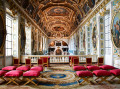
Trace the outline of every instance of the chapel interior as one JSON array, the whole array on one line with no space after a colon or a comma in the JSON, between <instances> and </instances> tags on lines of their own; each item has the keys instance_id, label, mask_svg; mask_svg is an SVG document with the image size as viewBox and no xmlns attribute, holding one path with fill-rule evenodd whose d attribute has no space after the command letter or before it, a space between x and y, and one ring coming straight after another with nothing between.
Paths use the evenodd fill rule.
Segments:
<instances>
[{"instance_id":1,"label":"chapel interior","mask_svg":"<svg viewBox=\"0 0 120 89\"><path fill-rule=\"evenodd\" d=\"M120 89L120 0L0 0L0 89L13 89L17 88L20 89L73 89L101 89Z\"/></svg>"}]
</instances>

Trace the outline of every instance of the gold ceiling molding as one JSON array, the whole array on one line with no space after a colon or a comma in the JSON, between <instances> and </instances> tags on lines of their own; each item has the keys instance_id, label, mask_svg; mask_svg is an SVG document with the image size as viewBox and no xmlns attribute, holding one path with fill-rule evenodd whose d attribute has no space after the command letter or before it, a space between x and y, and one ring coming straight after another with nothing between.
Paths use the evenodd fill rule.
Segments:
<instances>
[{"instance_id":1,"label":"gold ceiling molding","mask_svg":"<svg viewBox=\"0 0 120 89\"><path fill-rule=\"evenodd\" d=\"M10 6L10 10L16 10L27 20L29 21L38 29L47 37L49 37L45 34L46 33L42 31L44 30L41 30L41 29L36 23L28 14L28 13L25 12L23 8L20 8L22 7L18 5L20 4L16 4L18 3L14 0L8 0L8 2ZM13 12L14 11L12 11L12 12Z\"/></svg>"},{"instance_id":2,"label":"gold ceiling molding","mask_svg":"<svg viewBox=\"0 0 120 89\"><path fill-rule=\"evenodd\" d=\"M63 40L64 39L68 39L70 37L62 37ZM56 37L47 37L50 39L54 39ZM60 38L56 38L56 40L59 39L57 40L62 39Z\"/></svg>"},{"instance_id":3,"label":"gold ceiling molding","mask_svg":"<svg viewBox=\"0 0 120 89\"><path fill-rule=\"evenodd\" d=\"M104 16L104 15L106 11L106 7L104 7L101 12L98 13L102 16Z\"/></svg>"},{"instance_id":4,"label":"gold ceiling molding","mask_svg":"<svg viewBox=\"0 0 120 89\"><path fill-rule=\"evenodd\" d=\"M88 21L87 26L90 26L90 21Z\"/></svg>"},{"instance_id":5,"label":"gold ceiling molding","mask_svg":"<svg viewBox=\"0 0 120 89\"><path fill-rule=\"evenodd\" d=\"M95 5L91 12L84 18L80 24L75 30L73 33L72 31L72 34L68 37L70 38L78 29L86 24L86 22L87 22L95 16L100 10L101 9L111 0L102 0L100 1L99 1L97 5Z\"/></svg>"}]
</instances>

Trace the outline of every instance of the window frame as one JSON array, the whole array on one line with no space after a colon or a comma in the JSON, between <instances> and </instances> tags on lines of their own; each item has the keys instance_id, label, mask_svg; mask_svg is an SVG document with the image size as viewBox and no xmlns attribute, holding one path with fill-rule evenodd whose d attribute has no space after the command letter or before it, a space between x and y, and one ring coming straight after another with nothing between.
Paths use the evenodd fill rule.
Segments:
<instances>
[{"instance_id":1,"label":"window frame","mask_svg":"<svg viewBox=\"0 0 120 89\"><path fill-rule=\"evenodd\" d=\"M13 32L13 17L7 13L6 14L6 34L5 47L5 56L12 56L13 54L12 50L13 48L12 46L13 42L12 44L13 40L12 38ZM7 39L8 34L9 35L11 37L11 41L10 39ZM11 28L9 30L12 30L10 31L12 32L8 33L8 28ZM11 43L11 47L8 47L9 44L7 43ZM11 53L9 55L8 53L10 49L11 51ZM9 26L8 21L8 19L11 23Z\"/></svg>"}]
</instances>

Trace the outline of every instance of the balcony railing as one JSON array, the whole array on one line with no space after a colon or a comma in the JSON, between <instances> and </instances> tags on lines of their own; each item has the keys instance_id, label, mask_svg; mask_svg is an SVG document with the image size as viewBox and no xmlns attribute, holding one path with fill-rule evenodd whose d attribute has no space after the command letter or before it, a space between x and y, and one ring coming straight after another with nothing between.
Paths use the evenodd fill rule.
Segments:
<instances>
[{"instance_id":1,"label":"balcony railing","mask_svg":"<svg viewBox=\"0 0 120 89\"><path fill-rule=\"evenodd\" d=\"M97 55L22 55L21 58L21 63L25 63L25 59L30 58L32 63L37 63L37 59L39 59L41 57L50 57L50 63L69 63L69 56L75 56L79 57L79 62L82 62L80 63L85 62L86 62L86 58L91 57L92 58L92 62L97 62Z\"/></svg>"}]
</instances>

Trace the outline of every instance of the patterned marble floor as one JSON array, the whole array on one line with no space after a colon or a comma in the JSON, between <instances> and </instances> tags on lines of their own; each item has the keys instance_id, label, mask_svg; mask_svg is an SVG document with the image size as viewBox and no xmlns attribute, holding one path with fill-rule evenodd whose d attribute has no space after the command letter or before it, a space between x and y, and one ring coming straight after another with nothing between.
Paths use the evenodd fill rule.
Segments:
<instances>
[{"instance_id":1,"label":"patterned marble floor","mask_svg":"<svg viewBox=\"0 0 120 89\"><path fill-rule=\"evenodd\" d=\"M80 85L79 85L77 81L78 79L79 78L74 75L75 73L72 69L68 64L53 64L49 66L52 66L47 68L44 68L44 72L41 72L41 76L42 74L43 78L38 78L39 81L38 86L34 86L33 84L29 84L24 86L24 84L23 86L24 82L20 83L20 85L18 86L13 84L5 85L7 83L3 83L1 84L2 81L0 79L0 89L120 89L120 82L117 80L112 83L114 84L108 84L104 83L99 85L95 83L93 83L93 85L86 84ZM36 82L38 81L33 81Z\"/></svg>"}]
</instances>

